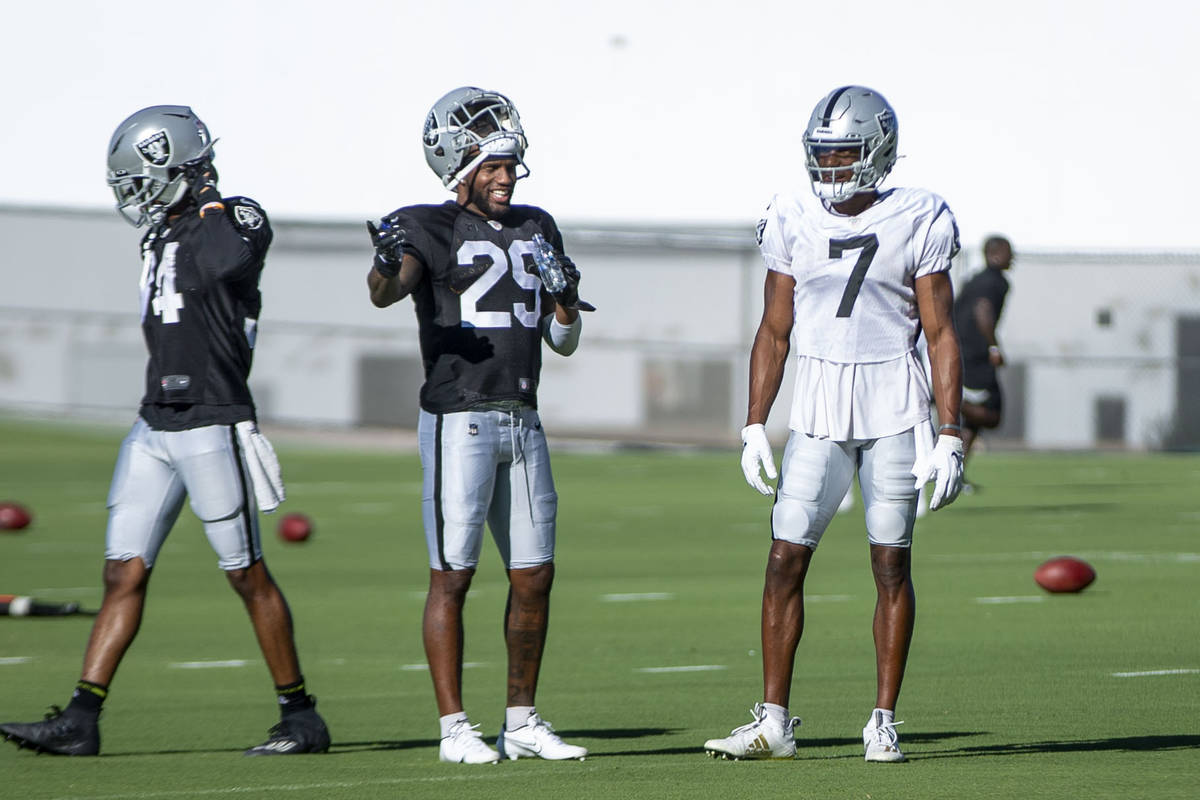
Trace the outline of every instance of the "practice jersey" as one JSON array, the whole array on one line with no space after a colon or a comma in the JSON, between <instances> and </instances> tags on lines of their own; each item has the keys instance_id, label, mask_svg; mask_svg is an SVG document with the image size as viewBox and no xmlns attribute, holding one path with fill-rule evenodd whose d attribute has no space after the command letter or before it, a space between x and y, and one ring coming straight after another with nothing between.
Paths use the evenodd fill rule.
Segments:
<instances>
[{"instance_id":1,"label":"practice jersey","mask_svg":"<svg viewBox=\"0 0 1200 800\"><path fill-rule=\"evenodd\" d=\"M875 438L900 432L929 417L929 396L923 369L913 352L920 329L914 280L933 273L948 271L959 248L956 221L943 199L921 189L899 188L883 192L874 204L852 218L830 211L809 191L776 195L758 229L759 245L767 268L795 278L793 340L799 366L790 426L795 430L838 440Z\"/></svg>"},{"instance_id":2,"label":"practice jersey","mask_svg":"<svg viewBox=\"0 0 1200 800\"><path fill-rule=\"evenodd\" d=\"M261 303L258 282L273 234L264 211L255 201L242 197L224 198L225 211L200 217L195 209L151 229L142 240L143 270L140 283L142 327L149 354L141 415L154 429L183 430L213 424L231 424L254 417L253 401L247 384Z\"/></svg>"},{"instance_id":3,"label":"practice jersey","mask_svg":"<svg viewBox=\"0 0 1200 800\"><path fill-rule=\"evenodd\" d=\"M384 219L405 231L404 252L417 258L426 269L413 294L426 379L420 393L420 407L432 414L457 412L489 402L516 401L535 409L541 365L541 319L554 305L537 274L525 271L532 264L533 234L540 233L560 253L563 241L552 217L540 208L514 205L501 220L489 220L449 200L442 205L420 205L401 208ZM471 267L478 276L467 282L458 278Z\"/></svg>"},{"instance_id":4,"label":"practice jersey","mask_svg":"<svg viewBox=\"0 0 1200 800\"><path fill-rule=\"evenodd\" d=\"M988 360L988 343L976 322L974 309L979 300L986 300L991 304L996 322L1000 318L1010 283L999 269L985 268L966 283L956 297L954 312L955 325L959 336L962 356L965 363Z\"/></svg>"}]
</instances>

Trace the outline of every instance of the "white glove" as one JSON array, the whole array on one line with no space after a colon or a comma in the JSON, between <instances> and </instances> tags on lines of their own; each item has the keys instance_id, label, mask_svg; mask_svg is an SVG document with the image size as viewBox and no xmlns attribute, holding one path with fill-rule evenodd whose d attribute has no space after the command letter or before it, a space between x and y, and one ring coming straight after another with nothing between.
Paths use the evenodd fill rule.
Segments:
<instances>
[{"instance_id":1,"label":"white glove","mask_svg":"<svg viewBox=\"0 0 1200 800\"><path fill-rule=\"evenodd\" d=\"M932 430L928 424L922 423L915 427L916 459L912 472L916 479L915 486L918 490L928 481L934 481L935 485L930 497L929 510L934 511L953 502L960 492L963 484L963 444L961 438L939 434L935 445L932 439Z\"/></svg>"},{"instance_id":2,"label":"white glove","mask_svg":"<svg viewBox=\"0 0 1200 800\"><path fill-rule=\"evenodd\" d=\"M770 445L763 424L751 424L742 429L741 435L743 446L741 464L747 484L764 495L772 495L775 489L763 481L760 471L765 471L766 477L773 480L777 478L777 474Z\"/></svg>"}]
</instances>

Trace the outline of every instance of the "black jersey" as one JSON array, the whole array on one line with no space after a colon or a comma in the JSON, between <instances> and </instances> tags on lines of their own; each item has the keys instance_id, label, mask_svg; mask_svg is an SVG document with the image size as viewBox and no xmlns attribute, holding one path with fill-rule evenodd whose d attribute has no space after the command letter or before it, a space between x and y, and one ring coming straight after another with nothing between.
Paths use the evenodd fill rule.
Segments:
<instances>
[{"instance_id":1,"label":"black jersey","mask_svg":"<svg viewBox=\"0 0 1200 800\"><path fill-rule=\"evenodd\" d=\"M254 418L253 401L247 383L261 302L258 282L273 232L261 207L246 197L224 198L225 213L209 213L203 218L193 209L152 229L142 240L143 270L141 285L142 328L149 353L141 414L154 429L181 430L213 424L229 424Z\"/></svg>"},{"instance_id":2,"label":"black jersey","mask_svg":"<svg viewBox=\"0 0 1200 800\"><path fill-rule=\"evenodd\" d=\"M443 204L403 207L387 217L387 222L405 229L405 252L419 259L426 270L413 295L426 381L420 392L421 408L431 413L448 413L495 401L519 401L536 408L536 394L541 366L541 318L553 308L553 299L544 291L538 275L526 273L526 265L532 264L532 236L539 232L561 253L563 240L550 214L533 206L513 206L501 220L489 220L450 201ZM465 285L451 277L454 271L473 267L478 276Z\"/></svg>"},{"instance_id":3,"label":"black jersey","mask_svg":"<svg viewBox=\"0 0 1200 800\"><path fill-rule=\"evenodd\" d=\"M964 286L955 301L954 318L964 362L981 361L988 361L988 343L979 329L974 313L974 308L979 299L986 299L992 307L998 323L1009 287L1009 282L1000 270L988 267L972 277Z\"/></svg>"}]
</instances>

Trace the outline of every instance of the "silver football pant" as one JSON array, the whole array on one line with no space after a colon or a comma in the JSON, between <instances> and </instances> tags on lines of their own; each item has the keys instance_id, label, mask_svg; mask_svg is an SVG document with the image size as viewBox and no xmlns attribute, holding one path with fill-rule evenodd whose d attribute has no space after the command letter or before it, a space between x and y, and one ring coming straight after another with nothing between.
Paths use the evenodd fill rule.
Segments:
<instances>
[{"instance_id":1,"label":"silver football pant","mask_svg":"<svg viewBox=\"0 0 1200 800\"><path fill-rule=\"evenodd\" d=\"M554 555L557 502L545 436L537 412L528 408L513 410L478 410L435 415L421 410L418 428L423 474L423 517L431 568L441 570L475 568L479 562L485 520L507 569L521 569L552 562Z\"/></svg>"},{"instance_id":2,"label":"silver football pant","mask_svg":"<svg viewBox=\"0 0 1200 800\"><path fill-rule=\"evenodd\" d=\"M772 537L815 549L857 472L864 503L867 533L870 543L889 546L910 547L917 506L917 491L912 471L915 460L915 439L912 429L899 434L871 440L831 441L792 431L785 449L775 504L772 513Z\"/></svg>"},{"instance_id":3,"label":"silver football pant","mask_svg":"<svg viewBox=\"0 0 1200 800\"><path fill-rule=\"evenodd\" d=\"M232 425L213 425L180 432L155 431L140 416L120 447L108 500L109 515L106 537L106 559L126 561L139 556L151 568L187 497L201 524L223 570L246 568L262 558L256 505L245 462Z\"/></svg>"}]
</instances>

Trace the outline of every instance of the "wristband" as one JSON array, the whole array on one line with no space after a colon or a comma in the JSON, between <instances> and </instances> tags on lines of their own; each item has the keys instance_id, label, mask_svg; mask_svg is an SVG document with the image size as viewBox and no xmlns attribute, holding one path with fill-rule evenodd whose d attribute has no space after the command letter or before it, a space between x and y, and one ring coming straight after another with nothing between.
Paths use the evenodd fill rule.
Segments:
<instances>
[{"instance_id":1,"label":"wristband","mask_svg":"<svg viewBox=\"0 0 1200 800\"><path fill-rule=\"evenodd\" d=\"M213 210L224 211L225 207L223 203L219 201L213 201L202 206L199 211L199 217L204 218L206 211Z\"/></svg>"},{"instance_id":2,"label":"wristband","mask_svg":"<svg viewBox=\"0 0 1200 800\"><path fill-rule=\"evenodd\" d=\"M947 423L941 425L938 429L939 434L945 430L952 430L957 431L961 433L962 427L956 424Z\"/></svg>"},{"instance_id":3,"label":"wristband","mask_svg":"<svg viewBox=\"0 0 1200 800\"><path fill-rule=\"evenodd\" d=\"M988 347L988 353L999 353L1002 351L998 345L992 345Z\"/></svg>"}]
</instances>

